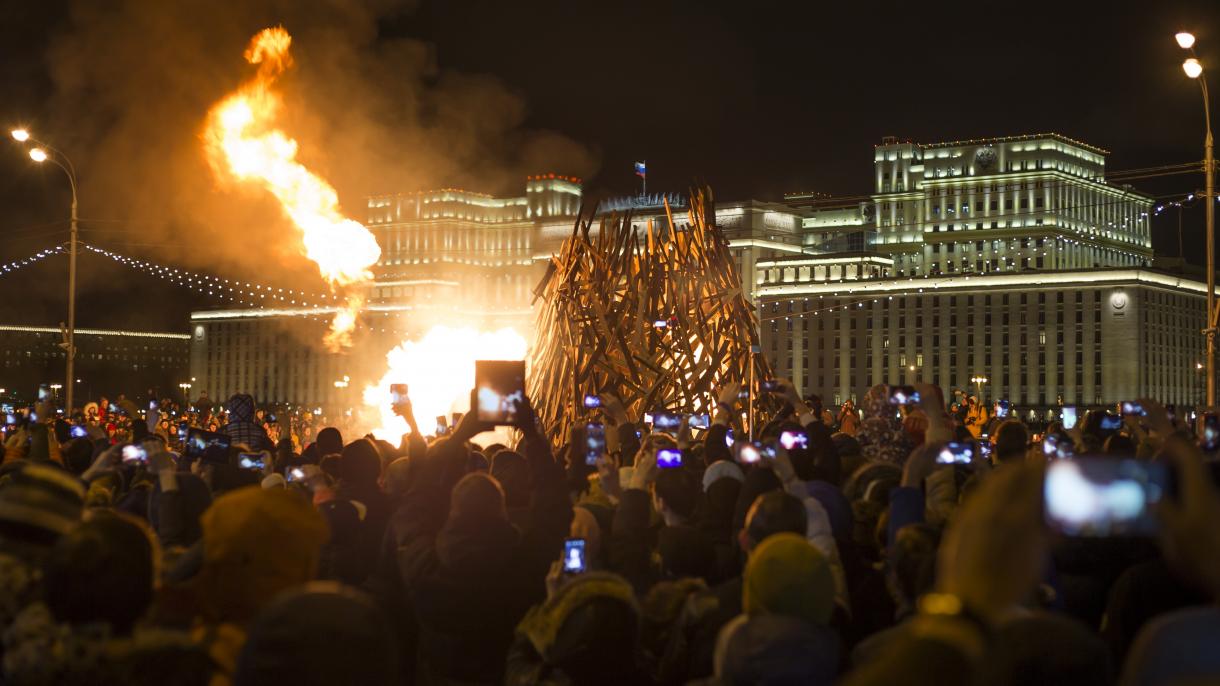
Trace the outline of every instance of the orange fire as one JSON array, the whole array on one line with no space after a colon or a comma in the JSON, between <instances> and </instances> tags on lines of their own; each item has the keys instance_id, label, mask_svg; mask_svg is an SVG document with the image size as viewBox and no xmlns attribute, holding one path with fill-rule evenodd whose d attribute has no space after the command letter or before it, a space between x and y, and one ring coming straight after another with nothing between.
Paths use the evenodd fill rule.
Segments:
<instances>
[{"instance_id":1,"label":"orange fire","mask_svg":"<svg viewBox=\"0 0 1220 686\"><path fill-rule=\"evenodd\" d=\"M336 191L329 183L295 160L299 144L275 125L283 101L273 87L278 77L291 65L291 37L283 27L273 27L254 35L245 53L246 60L257 67L256 74L210 110L204 135L205 146L211 165L219 177L257 183L274 196L301 233L304 254L318 265L319 271L334 289L342 289L344 303L324 341L331 350L349 346L358 314L364 303L364 289L373 277L370 270L382 253L374 235L364 226L342 214Z\"/></svg>"}]
</instances>

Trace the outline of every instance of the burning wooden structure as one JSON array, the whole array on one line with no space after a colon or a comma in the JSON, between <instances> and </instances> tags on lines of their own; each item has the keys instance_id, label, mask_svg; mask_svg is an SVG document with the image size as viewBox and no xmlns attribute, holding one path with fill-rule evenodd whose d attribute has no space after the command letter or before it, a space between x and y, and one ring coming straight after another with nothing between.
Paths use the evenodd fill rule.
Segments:
<instances>
[{"instance_id":1,"label":"burning wooden structure","mask_svg":"<svg viewBox=\"0 0 1220 686\"><path fill-rule=\"evenodd\" d=\"M677 224L666 202L666 220L658 226L649 220L642 231L633 230L631 213L604 216L595 229L592 218L577 220L572 233L554 257L535 294L543 300L538 316L529 376L529 392L535 410L553 442L563 443L573 422L588 421L582 402L585 394L617 394L633 419L662 408L689 413L709 412L715 405L716 393L727 382L740 381L745 389L771 377L769 364L760 353L757 315L745 294L727 239L716 226L710 190L692 191L686 224Z\"/></svg>"}]
</instances>

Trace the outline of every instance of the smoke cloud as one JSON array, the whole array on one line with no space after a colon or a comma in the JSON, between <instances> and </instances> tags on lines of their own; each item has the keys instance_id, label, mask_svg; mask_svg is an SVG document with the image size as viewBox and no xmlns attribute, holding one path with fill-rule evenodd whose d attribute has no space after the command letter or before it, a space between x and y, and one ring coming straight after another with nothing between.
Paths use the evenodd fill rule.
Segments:
<instances>
[{"instance_id":1,"label":"smoke cloud","mask_svg":"<svg viewBox=\"0 0 1220 686\"><path fill-rule=\"evenodd\" d=\"M525 174L551 171L586 176L596 168L596 152L557 133L523 129L528 107L525 99L491 76L450 72L437 64L432 46L419 40L380 38L379 22L409 20L412 4L390 0L254 0L222 4L212 0L120 0L104 3L74 2L66 28L49 47L49 64L56 91L48 113L68 113L48 127L72 154L82 180L81 214L90 240L144 246L161 260L210 271L323 289L315 268L300 255L299 238L274 201L256 189L218 184L205 160L199 138L208 109L251 73L241 55L251 36L264 27L282 24L293 36L294 67L280 80L284 96L283 129L300 143L299 159L337 187L345 214L363 222L366 195L454 186L494 193L521 193Z\"/></svg>"}]
</instances>

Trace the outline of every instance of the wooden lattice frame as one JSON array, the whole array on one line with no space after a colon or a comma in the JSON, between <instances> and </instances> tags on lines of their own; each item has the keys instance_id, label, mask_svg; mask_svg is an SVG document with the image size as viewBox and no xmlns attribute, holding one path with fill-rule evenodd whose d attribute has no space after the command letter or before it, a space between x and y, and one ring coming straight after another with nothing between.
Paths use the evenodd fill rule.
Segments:
<instances>
[{"instance_id":1,"label":"wooden lattice frame","mask_svg":"<svg viewBox=\"0 0 1220 686\"><path fill-rule=\"evenodd\" d=\"M688 225L676 229L671 208L666 204L666 221L659 227L648 221L643 236L633 229L630 213L602 217L598 231L593 232L593 218L578 219L534 293L543 300L539 310L530 368L529 392L537 414L553 442L562 443L574 421L587 421L581 402L585 394L616 394L633 417L662 408L686 412L706 412L715 405L715 394L728 382L756 383L771 376L770 365L760 352L758 318L745 293L726 238L715 225L710 190L698 189L691 193ZM666 319L670 325L659 329L654 322Z\"/></svg>"}]
</instances>

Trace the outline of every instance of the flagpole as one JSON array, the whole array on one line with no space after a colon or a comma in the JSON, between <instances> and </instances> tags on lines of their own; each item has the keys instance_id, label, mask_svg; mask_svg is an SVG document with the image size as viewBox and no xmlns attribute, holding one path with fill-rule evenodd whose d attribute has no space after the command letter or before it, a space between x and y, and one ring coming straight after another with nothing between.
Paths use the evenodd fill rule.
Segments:
<instances>
[{"instance_id":1,"label":"flagpole","mask_svg":"<svg viewBox=\"0 0 1220 686\"><path fill-rule=\"evenodd\" d=\"M648 161L644 160L644 174L641 175L642 181L642 196L646 198L647 192L646 193L647 184L646 180L647 168L647 162Z\"/></svg>"}]
</instances>

